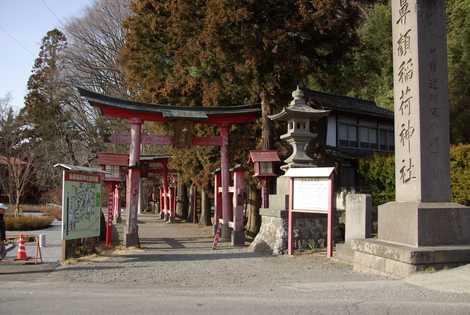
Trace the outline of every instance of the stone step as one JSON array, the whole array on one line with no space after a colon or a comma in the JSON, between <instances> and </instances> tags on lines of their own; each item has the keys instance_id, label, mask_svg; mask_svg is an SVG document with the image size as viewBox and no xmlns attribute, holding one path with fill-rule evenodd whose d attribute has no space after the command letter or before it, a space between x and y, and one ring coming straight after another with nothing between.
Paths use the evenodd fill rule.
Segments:
<instances>
[{"instance_id":1,"label":"stone step","mask_svg":"<svg viewBox=\"0 0 470 315\"><path fill-rule=\"evenodd\" d=\"M340 244L336 244L335 252L334 257L335 258L339 260L343 261L347 263L352 263L354 259L354 251L349 244L350 243L342 243Z\"/></svg>"}]
</instances>

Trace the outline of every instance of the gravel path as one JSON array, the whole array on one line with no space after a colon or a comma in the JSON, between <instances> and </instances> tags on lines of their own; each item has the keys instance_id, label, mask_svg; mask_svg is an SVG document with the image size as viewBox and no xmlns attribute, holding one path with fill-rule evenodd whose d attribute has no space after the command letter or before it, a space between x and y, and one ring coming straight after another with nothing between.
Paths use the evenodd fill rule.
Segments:
<instances>
[{"instance_id":1,"label":"gravel path","mask_svg":"<svg viewBox=\"0 0 470 315\"><path fill-rule=\"evenodd\" d=\"M278 257L257 255L249 251L247 247L239 248L230 248L228 244L221 243L217 250L211 250L212 240L210 234L211 228L183 223L167 224L152 217L142 217L140 227L142 249L118 251L115 256L69 266L60 267L51 277L60 280L78 282L114 284L118 286L127 283L146 286L154 284L175 288L209 288L213 289L235 287L271 288L277 286L286 286L293 282L300 283L339 281L362 281L382 279L376 276L370 276L353 272L349 266L327 260L322 253L292 257L282 256Z\"/></svg>"}]
</instances>

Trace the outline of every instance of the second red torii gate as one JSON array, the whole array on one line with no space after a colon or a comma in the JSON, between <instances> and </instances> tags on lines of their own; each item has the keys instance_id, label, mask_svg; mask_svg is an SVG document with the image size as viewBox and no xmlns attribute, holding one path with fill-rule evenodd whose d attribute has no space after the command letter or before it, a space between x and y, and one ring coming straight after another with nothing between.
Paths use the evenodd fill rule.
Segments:
<instances>
[{"instance_id":1,"label":"second red torii gate","mask_svg":"<svg viewBox=\"0 0 470 315\"><path fill-rule=\"evenodd\" d=\"M139 244L137 218L137 206L138 202L140 174L139 165L141 144L172 145L181 147L181 139L187 146L198 145L220 146L221 164L222 208L222 240L231 240L231 232L228 224L229 220L230 199L229 192L229 165L228 148L230 127L234 124L240 124L255 121L260 115L261 111L259 107L245 106L207 107L190 107L152 104L141 103L107 96L101 94L78 88L79 93L93 106L98 108L105 117L127 119L130 124L130 135L121 135L117 137L124 137L123 141L130 143L128 179L129 186L127 190L126 203L128 213L124 242L125 246L134 246ZM172 122L176 124L184 122L179 131L180 137L142 135L142 125L144 121L161 122ZM213 125L219 128L219 136L205 137L192 137L192 125L197 123Z\"/></svg>"}]
</instances>

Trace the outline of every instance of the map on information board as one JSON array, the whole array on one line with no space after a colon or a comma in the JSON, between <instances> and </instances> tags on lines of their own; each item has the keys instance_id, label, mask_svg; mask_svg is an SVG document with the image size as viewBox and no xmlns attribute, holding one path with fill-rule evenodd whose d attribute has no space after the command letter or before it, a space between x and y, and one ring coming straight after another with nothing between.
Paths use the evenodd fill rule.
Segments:
<instances>
[{"instance_id":1,"label":"map on information board","mask_svg":"<svg viewBox=\"0 0 470 315\"><path fill-rule=\"evenodd\" d=\"M329 204L329 182L328 178L293 178L293 211L299 210L303 212L321 212L327 213Z\"/></svg>"},{"instance_id":2,"label":"map on information board","mask_svg":"<svg viewBox=\"0 0 470 315\"><path fill-rule=\"evenodd\" d=\"M63 188L63 202L62 206L63 210L62 217L62 239L67 240L100 236L101 196L101 184L99 175L67 173L64 175Z\"/></svg>"}]
</instances>

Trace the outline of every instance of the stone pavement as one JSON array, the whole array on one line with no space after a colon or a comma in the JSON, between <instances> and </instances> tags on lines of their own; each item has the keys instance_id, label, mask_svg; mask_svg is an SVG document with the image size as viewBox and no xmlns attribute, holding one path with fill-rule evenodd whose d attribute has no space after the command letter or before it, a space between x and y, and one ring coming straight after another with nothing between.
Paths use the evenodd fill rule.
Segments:
<instances>
[{"instance_id":1,"label":"stone pavement","mask_svg":"<svg viewBox=\"0 0 470 315\"><path fill-rule=\"evenodd\" d=\"M112 256L90 257L78 264L58 267L55 272L0 276L0 314L200 314L279 314L470 314L470 292L462 293L429 289L421 284L353 272L349 266L326 259L323 253L290 257L261 256L250 252L247 247L231 248L226 243L214 252L211 248L210 228L184 223L166 224L152 216L144 216L139 218L143 249L117 250Z\"/></svg>"}]
</instances>

